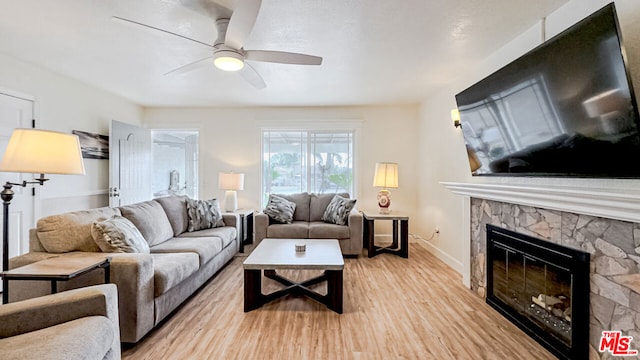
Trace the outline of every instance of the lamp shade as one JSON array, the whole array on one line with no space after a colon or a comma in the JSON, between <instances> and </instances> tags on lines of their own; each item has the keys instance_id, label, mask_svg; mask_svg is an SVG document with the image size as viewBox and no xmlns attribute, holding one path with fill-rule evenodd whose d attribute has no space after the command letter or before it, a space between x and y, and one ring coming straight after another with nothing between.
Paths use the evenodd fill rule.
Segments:
<instances>
[{"instance_id":1,"label":"lamp shade","mask_svg":"<svg viewBox=\"0 0 640 360\"><path fill-rule=\"evenodd\" d=\"M219 189L226 190L244 190L244 173L222 172L219 175Z\"/></svg>"},{"instance_id":2,"label":"lamp shade","mask_svg":"<svg viewBox=\"0 0 640 360\"><path fill-rule=\"evenodd\" d=\"M71 174L84 175L85 171L78 137L75 135L52 131L32 129L26 129L16 128L12 134L3 157L0 163L0 171L9 172L51 174Z\"/></svg>"},{"instance_id":3,"label":"lamp shade","mask_svg":"<svg viewBox=\"0 0 640 360\"><path fill-rule=\"evenodd\" d=\"M376 163L374 179L373 186L377 187L390 188L398 188L398 163L380 162Z\"/></svg>"}]
</instances>

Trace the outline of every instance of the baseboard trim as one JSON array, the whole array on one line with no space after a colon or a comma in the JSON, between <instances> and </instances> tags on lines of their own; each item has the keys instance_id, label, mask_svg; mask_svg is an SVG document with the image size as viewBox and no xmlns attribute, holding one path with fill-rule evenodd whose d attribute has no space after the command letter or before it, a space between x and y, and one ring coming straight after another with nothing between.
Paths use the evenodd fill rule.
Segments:
<instances>
[{"instance_id":1,"label":"baseboard trim","mask_svg":"<svg viewBox=\"0 0 640 360\"><path fill-rule=\"evenodd\" d=\"M462 263L454 258L450 255L439 248L435 246L431 243L420 237L412 235L415 239L419 240L419 243L423 246L432 254L442 261L462 276L464 267Z\"/></svg>"}]
</instances>

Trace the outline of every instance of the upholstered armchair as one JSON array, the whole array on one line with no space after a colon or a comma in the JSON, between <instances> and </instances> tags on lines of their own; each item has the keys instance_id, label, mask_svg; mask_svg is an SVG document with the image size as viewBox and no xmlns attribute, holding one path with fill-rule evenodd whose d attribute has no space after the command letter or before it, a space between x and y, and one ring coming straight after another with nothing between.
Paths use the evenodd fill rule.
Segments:
<instances>
[{"instance_id":1,"label":"upholstered armchair","mask_svg":"<svg viewBox=\"0 0 640 360\"><path fill-rule=\"evenodd\" d=\"M8 304L0 305L0 358L7 360L12 359L121 359L119 329L117 287L113 284L105 284L71 290Z\"/></svg>"}]
</instances>

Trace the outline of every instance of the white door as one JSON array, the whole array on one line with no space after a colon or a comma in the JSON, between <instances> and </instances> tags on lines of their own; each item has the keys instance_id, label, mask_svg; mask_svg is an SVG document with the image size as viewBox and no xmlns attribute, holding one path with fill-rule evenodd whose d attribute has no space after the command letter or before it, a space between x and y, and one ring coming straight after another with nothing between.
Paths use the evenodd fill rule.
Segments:
<instances>
[{"instance_id":1,"label":"white door","mask_svg":"<svg viewBox=\"0 0 640 360\"><path fill-rule=\"evenodd\" d=\"M151 172L152 157L151 152L151 136L149 130L136 126L112 120L110 128L109 144L110 152L110 184L109 195L111 207L116 207L152 199Z\"/></svg>"},{"instance_id":2,"label":"white door","mask_svg":"<svg viewBox=\"0 0 640 360\"><path fill-rule=\"evenodd\" d=\"M191 198L196 199L198 198L198 166L199 162L198 155L198 134L186 136L185 141L185 194Z\"/></svg>"},{"instance_id":3,"label":"white door","mask_svg":"<svg viewBox=\"0 0 640 360\"><path fill-rule=\"evenodd\" d=\"M34 212L34 205L33 184L26 187L16 186L11 187L15 194L9 206L9 258L28 252L29 251L28 232L35 225ZM10 136L15 128L31 128L33 116L33 101L23 99L0 93L0 158L4 155ZM8 181L14 183L21 183L25 180L30 182L33 178L33 174L8 173L0 172L0 182L2 186ZM0 227L2 227L4 217L0 215ZM0 264L2 261L2 249L0 245Z\"/></svg>"}]
</instances>

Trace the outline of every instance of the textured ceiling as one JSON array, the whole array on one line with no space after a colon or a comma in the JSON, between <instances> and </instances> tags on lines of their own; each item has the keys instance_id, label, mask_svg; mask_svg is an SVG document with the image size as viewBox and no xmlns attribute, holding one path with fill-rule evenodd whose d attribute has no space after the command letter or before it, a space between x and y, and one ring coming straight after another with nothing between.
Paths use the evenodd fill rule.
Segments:
<instances>
[{"instance_id":1,"label":"textured ceiling","mask_svg":"<svg viewBox=\"0 0 640 360\"><path fill-rule=\"evenodd\" d=\"M188 41L114 21L111 16L121 16L209 43L216 38L215 18L230 16L237 0L0 0L0 52L36 64L122 96L138 104L150 106L248 106L255 105L278 106L417 103L478 59L482 59L556 9L568 0L396 0L264 0L254 28L244 48L298 52L322 56L324 60L321 66L284 65L254 62L250 64L264 77L267 87L262 90L253 89L239 74L222 72L212 66L180 75L163 75L170 70L210 55L210 49Z\"/></svg>"}]
</instances>

